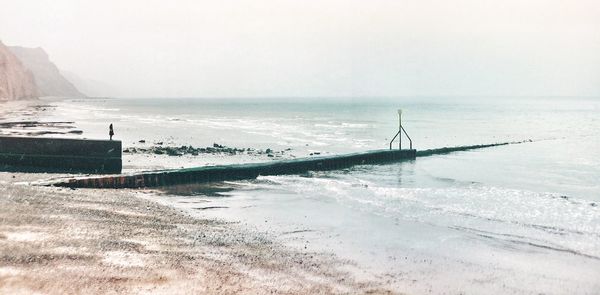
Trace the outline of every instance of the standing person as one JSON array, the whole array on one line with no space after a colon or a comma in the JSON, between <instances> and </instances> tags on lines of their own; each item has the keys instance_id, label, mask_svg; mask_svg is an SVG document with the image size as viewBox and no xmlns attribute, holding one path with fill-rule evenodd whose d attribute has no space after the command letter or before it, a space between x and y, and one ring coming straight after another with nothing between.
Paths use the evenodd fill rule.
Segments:
<instances>
[{"instance_id":1,"label":"standing person","mask_svg":"<svg viewBox=\"0 0 600 295\"><path fill-rule=\"evenodd\" d=\"M114 134L113 125L112 123L111 123L109 127L109 133L110 139L111 141Z\"/></svg>"}]
</instances>

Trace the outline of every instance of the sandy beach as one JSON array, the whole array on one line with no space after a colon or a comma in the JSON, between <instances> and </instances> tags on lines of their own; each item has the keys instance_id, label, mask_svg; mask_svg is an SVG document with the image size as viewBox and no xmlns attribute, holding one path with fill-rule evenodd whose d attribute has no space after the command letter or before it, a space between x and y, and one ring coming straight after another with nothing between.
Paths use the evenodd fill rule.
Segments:
<instances>
[{"instance_id":1,"label":"sandy beach","mask_svg":"<svg viewBox=\"0 0 600 295\"><path fill-rule=\"evenodd\" d=\"M210 220L198 220L142 197L143 192L130 191L76 190L27 186L18 183L38 179L40 175L0 173L0 293L15 294L44 293L48 294L131 293L196 294L203 293L246 294L269 293L292 294L365 293L388 293L380 283L355 280L347 270L352 265L323 254L295 252L269 241L259 234L245 231L239 225Z\"/></svg>"},{"instance_id":2,"label":"sandy beach","mask_svg":"<svg viewBox=\"0 0 600 295\"><path fill-rule=\"evenodd\" d=\"M0 294L447 294L600 295L600 33L600 1L573 0L487 1L277 1L121 1L19 0L0 4Z\"/></svg>"},{"instance_id":3,"label":"sandy beach","mask_svg":"<svg viewBox=\"0 0 600 295\"><path fill-rule=\"evenodd\" d=\"M62 175L14 173L0 172L0 294L87 294L91 293L228 294L267 294L391 293L383 280L375 278L355 278L356 265L327 254L296 251L274 242L262 233L250 231L239 224L210 219L193 218L182 211L154 202L151 191L119 190L76 190L36 186L28 183ZM3 109L4 114L16 111L33 103L29 102Z\"/></svg>"},{"instance_id":4,"label":"sandy beach","mask_svg":"<svg viewBox=\"0 0 600 295\"><path fill-rule=\"evenodd\" d=\"M586 126L570 139L542 140L555 135L553 129L506 136L501 140L511 142L533 137L524 144L501 146L478 151L426 157L396 165L366 165L351 169L295 175L261 176L254 180L136 189L73 189L35 185L69 175L61 174L0 172L0 294L86 294L90 293L263 294L353 294L360 293L459 294L595 294L598 289L598 242L597 159L597 144L585 138L597 129L595 112L578 110L563 115ZM142 99L112 99L64 100L44 98L0 107L0 132L4 135L106 139L108 123L115 123L117 137L123 144L124 172L224 164L274 161L320 152L322 156L342 150L377 148L378 138L384 138L385 126L377 121L391 106L371 106L377 111L357 120L353 111L339 117L317 117L312 104L273 104L214 102L198 99L154 100L155 106ZM415 135L437 133L417 140L420 151L443 146L454 127L431 131L429 125L445 126L436 111L450 106L443 104L435 107L417 105L421 118L409 123ZM492 126L506 126L502 116L494 117L495 108L517 108L498 103L496 107L464 103L448 114L458 118L469 112L492 118ZM484 124L473 132L463 132L452 145L496 142L501 139ZM558 116L535 103L527 112ZM566 148L581 157L576 161L560 152ZM525 123L516 116L512 130ZM182 104L185 108L176 107L165 113L165 107ZM471 119L460 125L471 129ZM251 105L255 114L247 115ZM591 102L582 99L582 107ZM358 113L364 106L354 107ZM80 129L82 134L69 133Z\"/></svg>"}]
</instances>

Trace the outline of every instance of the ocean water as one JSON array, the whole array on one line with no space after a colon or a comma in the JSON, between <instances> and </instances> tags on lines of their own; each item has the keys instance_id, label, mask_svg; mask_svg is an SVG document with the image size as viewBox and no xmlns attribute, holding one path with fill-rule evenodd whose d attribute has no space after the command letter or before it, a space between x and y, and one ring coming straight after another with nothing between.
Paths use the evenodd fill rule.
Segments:
<instances>
[{"instance_id":1,"label":"ocean water","mask_svg":"<svg viewBox=\"0 0 600 295\"><path fill-rule=\"evenodd\" d=\"M172 145L208 146L215 142L229 146L282 150L291 148L287 156L304 157L312 153L331 154L386 148L397 129L397 108L403 108L403 125L409 133L415 149L528 140L532 142L422 158L388 165L361 166L343 170L292 176L259 177L255 180L165 189L157 198L202 217L213 217L240 222L250 229L271 234L275 239L303 251L331 252L354 263L358 274L386 280L395 287L415 293L502 293L599 294L600 287L600 98L409 98L387 99L111 99L53 101L54 111L42 115L44 120L70 119L85 133L78 137L107 138L108 124L114 123L118 139L122 139L126 148L162 141ZM126 156L126 168L130 170L168 167L190 167L199 165L271 160L238 156L205 159L201 157Z\"/></svg>"}]
</instances>

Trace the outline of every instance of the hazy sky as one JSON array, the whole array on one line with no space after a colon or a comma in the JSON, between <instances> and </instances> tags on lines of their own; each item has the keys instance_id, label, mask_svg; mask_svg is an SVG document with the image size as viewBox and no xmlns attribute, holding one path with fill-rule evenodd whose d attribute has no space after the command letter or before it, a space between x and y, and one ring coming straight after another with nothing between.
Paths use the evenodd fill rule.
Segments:
<instances>
[{"instance_id":1,"label":"hazy sky","mask_svg":"<svg viewBox=\"0 0 600 295\"><path fill-rule=\"evenodd\" d=\"M123 95L145 97L174 96L230 97L249 96L327 96L496 95L500 96L559 95L600 96L600 0L459 0L455 1L329 0L200 1L112 0L0 0L0 40L9 45L42 46L58 66L85 78L102 81L115 86Z\"/></svg>"}]
</instances>

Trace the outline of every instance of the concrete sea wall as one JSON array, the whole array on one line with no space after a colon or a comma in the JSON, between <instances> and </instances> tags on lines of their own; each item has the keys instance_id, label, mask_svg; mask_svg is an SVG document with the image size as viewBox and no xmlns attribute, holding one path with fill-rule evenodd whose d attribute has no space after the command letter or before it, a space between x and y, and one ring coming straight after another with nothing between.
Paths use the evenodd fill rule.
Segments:
<instances>
[{"instance_id":1,"label":"concrete sea wall","mask_svg":"<svg viewBox=\"0 0 600 295\"><path fill-rule=\"evenodd\" d=\"M11 171L43 172L92 173L114 174L121 173L122 167L122 145L120 141L49 138L19 137L0 137L0 170Z\"/></svg>"}]
</instances>

